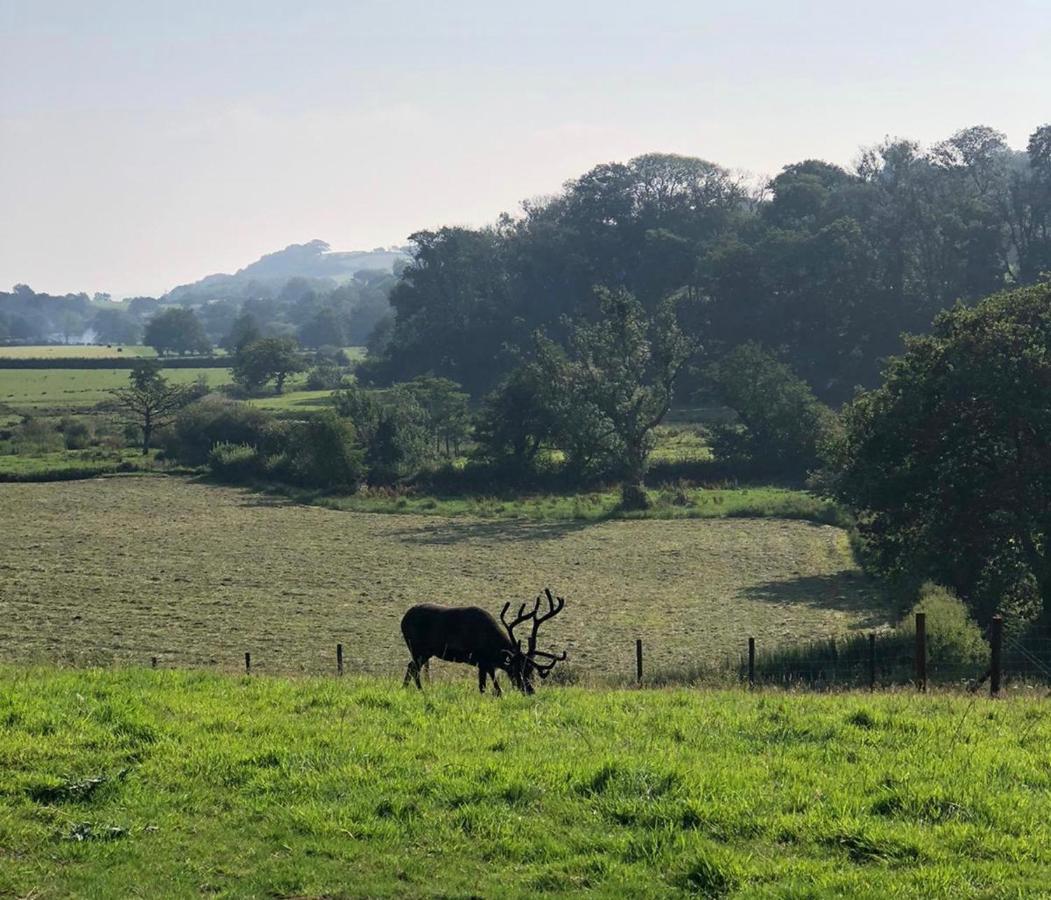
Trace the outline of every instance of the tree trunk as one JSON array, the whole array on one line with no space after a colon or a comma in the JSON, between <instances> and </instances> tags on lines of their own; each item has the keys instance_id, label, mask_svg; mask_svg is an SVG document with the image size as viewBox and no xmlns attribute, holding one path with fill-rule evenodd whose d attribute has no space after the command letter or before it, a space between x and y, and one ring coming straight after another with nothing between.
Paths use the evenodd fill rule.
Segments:
<instances>
[{"instance_id":1,"label":"tree trunk","mask_svg":"<svg viewBox=\"0 0 1051 900\"><path fill-rule=\"evenodd\" d=\"M650 501L640 478L639 480L626 480L622 482L621 493L621 508L627 510L644 510L650 508Z\"/></svg>"},{"instance_id":2,"label":"tree trunk","mask_svg":"<svg viewBox=\"0 0 1051 900\"><path fill-rule=\"evenodd\" d=\"M142 455L148 455L150 441L152 433L152 423L151 418L148 413L144 418L143 429Z\"/></svg>"},{"instance_id":3,"label":"tree trunk","mask_svg":"<svg viewBox=\"0 0 1051 900\"><path fill-rule=\"evenodd\" d=\"M626 470L621 489L621 508L628 510L644 510L650 507L649 499L644 487L644 478L647 454L643 439L633 439L626 448Z\"/></svg>"}]
</instances>

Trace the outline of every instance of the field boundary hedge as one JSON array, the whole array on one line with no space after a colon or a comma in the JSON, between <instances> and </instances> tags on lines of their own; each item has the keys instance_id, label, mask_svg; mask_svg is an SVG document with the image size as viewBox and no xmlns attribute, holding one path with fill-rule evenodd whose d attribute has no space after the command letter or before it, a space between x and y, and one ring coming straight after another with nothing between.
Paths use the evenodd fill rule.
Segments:
<instances>
[{"instance_id":1,"label":"field boundary hedge","mask_svg":"<svg viewBox=\"0 0 1051 900\"><path fill-rule=\"evenodd\" d=\"M164 357L139 357L135 356L121 357L0 357L0 369L21 369L28 370L51 369L131 369L136 364L148 359L155 360L165 369L193 368L230 368L232 361L231 357L208 356Z\"/></svg>"}]
</instances>

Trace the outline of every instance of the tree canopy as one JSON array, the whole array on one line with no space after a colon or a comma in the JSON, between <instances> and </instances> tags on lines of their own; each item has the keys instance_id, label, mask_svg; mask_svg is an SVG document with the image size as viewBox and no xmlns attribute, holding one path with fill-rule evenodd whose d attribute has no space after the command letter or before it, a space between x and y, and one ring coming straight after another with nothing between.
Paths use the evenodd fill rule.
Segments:
<instances>
[{"instance_id":1,"label":"tree canopy","mask_svg":"<svg viewBox=\"0 0 1051 900\"><path fill-rule=\"evenodd\" d=\"M697 302L683 326L713 357L751 339L772 350L826 402L849 401L856 386L875 387L883 358L902 349L900 333L925 331L936 314L960 300L973 301L1009 286L1031 283L1051 267L1051 125L1035 129L1025 152L1009 149L1002 133L976 125L928 148L897 138L863 150L851 170L814 159L791 164L764 186L751 187L731 171L703 159L652 153L623 163L603 164L567 183L555 196L525 203L522 212L483 229L445 228L414 234L415 254L392 293L393 327L364 372L378 382L405 380L423 374L452 378L480 397L512 369L537 328L559 341L568 335L566 320L598 316L595 286L632 293L650 314L667 295L681 290Z\"/></svg>"}]
</instances>

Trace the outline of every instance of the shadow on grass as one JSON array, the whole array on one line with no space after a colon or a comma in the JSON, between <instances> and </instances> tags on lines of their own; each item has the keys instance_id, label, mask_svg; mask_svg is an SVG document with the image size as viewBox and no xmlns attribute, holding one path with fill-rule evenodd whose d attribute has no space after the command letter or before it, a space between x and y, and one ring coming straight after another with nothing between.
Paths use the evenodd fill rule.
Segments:
<instances>
[{"instance_id":1,"label":"shadow on grass","mask_svg":"<svg viewBox=\"0 0 1051 900\"><path fill-rule=\"evenodd\" d=\"M803 605L822 610L834 610L849 613L856 617L856 627L860 629L876 628L887 624L894 617L891 601L878 586L860 573L846 571L832 574L805 576L764 582L745 589L744 593L749 599L780 604Z\"/></svg>"}]
</instances>

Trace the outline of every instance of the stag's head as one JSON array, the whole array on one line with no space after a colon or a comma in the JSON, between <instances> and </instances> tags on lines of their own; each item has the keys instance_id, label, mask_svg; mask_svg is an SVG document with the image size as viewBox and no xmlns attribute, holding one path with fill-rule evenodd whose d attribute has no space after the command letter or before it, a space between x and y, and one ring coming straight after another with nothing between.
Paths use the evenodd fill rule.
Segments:
<instances>
[{"instance_id":1,"label":"stag's head","mask_svg":"<svg viewBox=\"0 0 1051 900\"><path fill-rule=\"evenodd\" d=\"M535 673L545 680L557 662L566 660L566 653L556 654L538 650L536 646L538 631L541 624L557 615L564 608L565 600L560 597L554 597L549 589L545 589L547 608L541 612L543 597L538 596L531 611L527 611L526 604L522 604L517 616L510 623L506 618L511 605L506 603L501 613L501 619L507 631L513 649L507 651L504 668L517 688L527 694L534 694L533 677ZM521 638L515 634L515 628L529 623L529 632L524 646Z\"/></svg>"}]
</instances>

